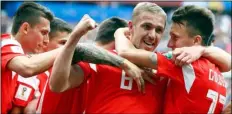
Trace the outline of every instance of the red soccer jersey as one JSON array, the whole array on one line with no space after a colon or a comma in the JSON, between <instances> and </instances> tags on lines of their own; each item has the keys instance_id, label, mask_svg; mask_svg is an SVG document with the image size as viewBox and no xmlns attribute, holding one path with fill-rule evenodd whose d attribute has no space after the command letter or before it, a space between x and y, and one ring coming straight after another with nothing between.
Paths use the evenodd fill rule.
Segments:
<instances>
[{"instance_id":1,"label":"red soccer jersey","mask_svg":"<svg viewBox=\"0 0 232 114\"><path fill-rule=\"evenodd\" d=\"M176 66L173 62L162 55L157 53L158 65L157 75L161 75L169 77L170 81L168 85L165 100L165 106L164 113L221 113L225 99L226 93L225 82L223 77L217 67L206 59L205 58L201 58L191 64L180 67Z\"/></svg>"},{"instance_id":2,"label":"red soccer jersey","mask_svg":"<svg viewBox=\"0 0 232 114\"><path fill-rule=\"evenodd\" d=\"M164 78L156 82L156 86L151 84L152 83L146 82L145 87L146 94L139 93L136 83L132 78L127 76L124 71L118 68L105 65L94 65L96 66L91 66L95 69L96 75L90 77L89 84L86 113L161 113L164 100L165 91L167 82L167 79Z\"/></svg>"},{"instance_id":3,"label":"red soccer jersey","mask_svg":"<svg viewBox=\"0 0 232 114\"><path fill-rule=\"evenodd\" d=\"M26 107L29 102L36 98L39 98L41 94L43 91L44 87L49 75L49 72L47 71L44 73L42 73L32 77L26 78L23 77L17 74L16 74L15 78L17 78L16 85L16 89L15 94L13 100L13 104L16 106Z\"/></svg>"},{"instance_id":4,"label":"red soccer jersey","mask_svg":"<svg viewBox=\"0 0 232 114\"><path fill-rule=\"evenodd\" d=\"M21 47L21 45L8 34L2 34L1 37L1 73L1 113L7 113L12 107L12 102L13 96L15 89L15 83L13 80L14 72L8 69L7 66L8 62L13 58L17 56L21 56L25 54L24 53Z\"/></svg>"},{"instance_id":5,"label":"red soccer jersey","mask_svg":"<svg viewBox=\"0 0 232 114\"><path fill-rule=\"evenodd\" d=\"M49 80L46 82L45 89L42 94L42 95L39 100L39 102L37 108L37 113L76 113L81 113L86 109L84 108L85 102L86 92L87 87L86 83L84 83L77 88L73 88L68 90L61 93L56 93L51 91L49 86L48 83ZM85 77L88 77L89 73L91 73L92 72L87 70L92 70L81 66L90 66L86 63L80 62L78 65L82 67L84 72L85 72Z\"/></svg>"}]
</instances>

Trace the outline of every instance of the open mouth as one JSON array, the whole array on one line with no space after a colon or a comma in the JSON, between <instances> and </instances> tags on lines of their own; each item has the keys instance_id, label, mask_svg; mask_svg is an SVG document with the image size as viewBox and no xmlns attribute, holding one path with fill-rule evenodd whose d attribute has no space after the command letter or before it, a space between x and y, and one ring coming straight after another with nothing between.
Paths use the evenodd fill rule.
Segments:
<instances>
[{"instance_id":1,"label":"open mouth","mask_svg":"<svg viewBox=\"0 0 232 114\"><path fill-rule=\"evenodd\" d=\"M147 42L144 40L144 43L148 46L153 46L154 44L155 43Z\"/></svg>"}]
</instances>

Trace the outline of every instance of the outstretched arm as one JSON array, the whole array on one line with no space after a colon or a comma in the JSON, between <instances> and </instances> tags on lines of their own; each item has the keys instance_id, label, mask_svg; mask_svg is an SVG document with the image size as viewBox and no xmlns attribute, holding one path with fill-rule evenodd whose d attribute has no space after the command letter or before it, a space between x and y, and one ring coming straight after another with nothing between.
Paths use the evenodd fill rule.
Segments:
<instances>
[{"instance_id":1,"label":"outstretched arm","mask_svg":"<svg viewBox=\"0 0 232 114\"><path fill-rule=\"evenodd\" d=\"M51 51L39 54L37 54L30 56L17 56L12 59L12 61L11 59L7 65L7 67L11 70L16 72L20 75L26 77L30 77L36 75L45 71L52 66L56 56L60 50L61 49L56 49Z\"/></svg>"},{"instance_id":2,"label":"outstretched arm","mask_svg":"<svg viewBox=\"0 0 232 114\"><path fill-rule=\"evenodd\" d=\"M221 72L226 72L231 70L231 55L223 50L217 47L209 46L211 47L207 47L203 55L201 56L205 57L210 60L210 61L218 66Z\"/></svg>"},{"instance_id":3,"label":"outstretched arm","mask_svg":"<svg viewBox=\"0 0 232 114\"><path fill-rule=\"evenodd\" d=\"M91 63L100 64L104 64L118 67L124 70L128 76L132 77L136 82L138 87L138 90L144 92L144 81L141 75L142 75L143 71L138 68L137 66L130 62L128 60L121 57L106 50L100 47L89 44L78 44L75 51L73 58L73 62L71 63L77 63L75 62L83 61Z\"/></svg>"},{"instance_id":4,"label":"outstretched arm","mask_svg":"<svg viewBox=\"0 0 232 114\"><path fill-rule=\"evenodd\" d=\"M218 66L221 72L225 72L231 70L231 55L227 53L223 50L219 48L210 46L211 47L195 46L191 46L193 47L188 47L176 48L173 52L173 60L174 60L176 65L182 66L184 64L188 64L198 59L202 56L205 57ZM137 56L132 57L131 55L127 55L127 53L129 53L133 55L133 50L136 56L137 54L135 53L141 53L142 50L135 49L135 48L126 36L126 33L127 35L129 31L128 28L120 28L114 33L115 39L116 49L121 56L126 58L130 56L131 57L130 59L128 58L130 61L132 58L136 58ZM146 59L144 60L145 57L143 57L139 60L142 61L147 61ZM141 55L138 54L140 57L142 54ZM152 65L147 65L150 66Z\"/></svg>"}]
</instances>

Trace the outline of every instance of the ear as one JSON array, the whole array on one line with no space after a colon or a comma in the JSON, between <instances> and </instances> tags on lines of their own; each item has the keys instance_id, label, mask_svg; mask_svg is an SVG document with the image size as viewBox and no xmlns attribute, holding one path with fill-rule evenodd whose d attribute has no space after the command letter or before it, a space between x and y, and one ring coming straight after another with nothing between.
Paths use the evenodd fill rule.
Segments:
<instances>
[{"instance_id":1,"label":"ear","mask_svg":"<svg viewBox=\"0 0 232 114\"><path fill-rule=\"evenodd\" d=\"M130 31L132 30L133 26L132 21L129 21L128 23L128 27Z\"/></svg>"},{"instance_id":2,"label":"ear","mask_svg":"<svg viewBox=\"0 0 232 114\"><path fill-rule=\"evenodd\" d=\"M202 37L200 35L196 35L195 37L194 35L194 45L201 45L203 40L202 41Z\"/></svg>"},{"instance_id":3,"label":"ear","mask_svg":"<svg viewBox=\"0 0 232 114\"><path fill-rule=\"evenodd\" d=\"M30 28L30 27L29 23L25 22L21 25L19 32L20 30L21 32L22 33L27 34Z\"/></svg>"},{"instance_id":4,"label":"ear","mask_svg":"<svg viewBox=\"0 0 232 114\"><path fill-rule=\"evenodd\" d=\"M132 21L130 21L128 22L128 26L130 34L131 35L133 35L133 26ZM131 38L131 37L130 36L130 38Z\"/></svg>"}]
</instances>

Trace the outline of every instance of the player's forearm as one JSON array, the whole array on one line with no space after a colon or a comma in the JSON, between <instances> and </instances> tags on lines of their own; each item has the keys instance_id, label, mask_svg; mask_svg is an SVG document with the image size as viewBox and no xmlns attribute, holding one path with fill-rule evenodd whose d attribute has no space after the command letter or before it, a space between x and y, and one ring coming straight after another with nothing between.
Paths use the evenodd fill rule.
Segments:
<instances>
[{"instance_id":1,"label":"player's forearm","mask_svg":"<svg viewBox=\"0 0 232 114\"><path fill-rule=\"evenodd\" d=\"M73 75L71 74L70 73L72 69L71 68L72 59L76 45L80 38L83 34L82 32L76 32L80 34L73 34L71 35L69 40L68 40L63 48L55 60L52 71L49 84L52 91L59 92L65 91L66 90L71 87L72 84L71 84L69 80Z\"/></svg>"},{"instance_id":2,"label":"player's forearm","mask_svg":"<svg viewBox=\"0 0 232 114\"><path fill-rule=\"evenodd\" d=\"M133 45L125 35L125 33L129 31L129 29L127 28L120 28L118 29L117 29L114 35L115 39L115 48L119 54L122 52L123 52L129 49L135 49L134 45Z\"/></svg>"},{"instance_id":3,"label":"player's forearm","mask_svg":"<svg viewBox=\"0 0 232 114\"><path fill-rule=\"evenodd\" d=\"M56 49L56 50L35 55L27 56L18 56L12 59L8 65L7 67L13 71L14 71L21 75L22 76L26 77L30 77L36 75L45 71L52 66L56 56L59 53L60 49Z\"/></svg>"},{"instance_id":4,"label":"player's forearm","mask_svg":"<svg viewBox=\"0 0 232 114\"><path fill-rule=\"evenodd\" d=\"M211 47L207 47L204 52L203 55L203 57L205 57L210 60L210 61L218 66L221 72L226 72L231 70L231 55L226 52L223 50L217 47L215 47L209 46Z\"/></svg>"},{"instance_id":5,"label":"player's forearm","mask_svg":"<svg viewBox=\"0 0 232 114\"><path fill-rule=\"evenodd\" d=\"M100 64L104 64L118 67L123 68L124 66L124 61L125 59L104 49L100 47L94 45L88 44L78 44L75 51L73 59L73 63L80 61L88 62L91 63Z\"/></svg>"},{"instance_id":6,"label":"player's forearm","mask_svg":"<svg viewBox=\"0 0 232 114\"><path fill-rule=\"evenodd\" d=\"M145 50L137 49L130 49L132 50L128 50L120 53L120 57L121 56L127 59L133 63L139 66L151 68L156 69L157 67L157 55L155 53L146 51Z\"/></svg>"}]
</instances>

